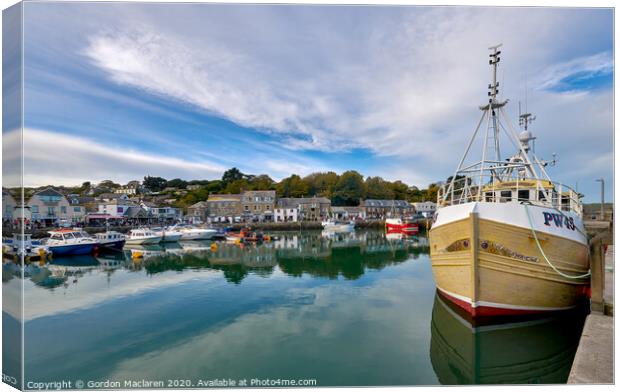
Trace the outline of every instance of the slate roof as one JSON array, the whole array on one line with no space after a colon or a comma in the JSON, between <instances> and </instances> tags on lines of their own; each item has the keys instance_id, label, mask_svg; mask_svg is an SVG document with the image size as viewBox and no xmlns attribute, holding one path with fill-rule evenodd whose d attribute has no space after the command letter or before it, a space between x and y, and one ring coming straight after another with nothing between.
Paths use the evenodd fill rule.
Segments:
<instances>
[{"instance_id":1,"label":"slate roof","mask_svg":"<svg viewBox=\"0 0 620 392\"><path fill-rule=\"evenodd\" d=\"M405 200L390 200L372 199L368 199L363 201L365 207L382 207L386 208L397 207L403 208L412 207L410 203Z\"/></svg>"}]
</instances>

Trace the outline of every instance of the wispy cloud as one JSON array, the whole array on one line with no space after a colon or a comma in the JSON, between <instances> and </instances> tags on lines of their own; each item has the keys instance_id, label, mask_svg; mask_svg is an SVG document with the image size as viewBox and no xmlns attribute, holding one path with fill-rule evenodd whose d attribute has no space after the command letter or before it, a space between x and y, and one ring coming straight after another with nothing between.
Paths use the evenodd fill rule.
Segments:
<instances>
[{"instance_id":1,"label":"wispy cloud","mask_svg":"<svg viewBox=\"0 0 620 392\"><path fill-rule=\"evenodd\" d=\"M151 153L136 149L81 137L72 136L45 130L25 129L23 134L24 150L24 186L36 186L44 184L55 184L78 185L85 181L101 181L109 178L118 181L128 181L134 179L140 179L146 175L154 175L169 178L219 178L226 168L216 163L205 161L198 162ZM4 156L5 164L15 168L19 168L20 150L14 150ZM19 146L20 129L3 135L3 144ZM3 180L9 183L16 183L15 174Z\"/></svg>"},{"instance_id":2,"label":"wispy cloud","mask_svg":"<svg viewBox=\"0 0 620 392\"><path fill-rule=\"evenodd\" d=\"M604 52L593 55L575 58L568 61L552 65L542 72L539 78L537 89L557 91L570 91L588 89L587 85L584 86L582 82L591 81L596 78L612 74L614 69L614 64L611 52Z\"/></svg>"}]
</instances>

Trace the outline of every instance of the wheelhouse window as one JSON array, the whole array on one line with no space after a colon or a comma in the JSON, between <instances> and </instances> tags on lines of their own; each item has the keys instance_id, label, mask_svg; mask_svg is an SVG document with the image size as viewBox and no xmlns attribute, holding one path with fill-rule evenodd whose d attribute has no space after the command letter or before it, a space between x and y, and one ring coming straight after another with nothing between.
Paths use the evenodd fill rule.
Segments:
<instances>
[{"instance_id":1,"label":"wheelhouse window","mask_svg":"<svg viewBox=\"0 0 620 392\"><path fill-rule=\"evenodd\" d=\"M505 191L501 191L500 194L500 202L510 202L512 198L512 192L509 190Z\"/></svg>"},{"instance_id":2,"label":"wheelhouse window","mask_svg":"<svg viewBox=\"0 0 620 392\"><path fill-rule=\"evenodd\" d=\"M485 198L487 202L492 202L493 200L493 192L486 192L485 194Z\"/></svg>"},{"instance_id":3,"label":"wheelhouse window","mask_svg":"<svg viewBox=\"0 0 620 392\"><path fill-rule=\"evenodd\" d=\"M518 193L518 200L521 201L529 201L530 197L530 191L526 189L524 190L519 190Z\"/></svg>"}]
</instances>

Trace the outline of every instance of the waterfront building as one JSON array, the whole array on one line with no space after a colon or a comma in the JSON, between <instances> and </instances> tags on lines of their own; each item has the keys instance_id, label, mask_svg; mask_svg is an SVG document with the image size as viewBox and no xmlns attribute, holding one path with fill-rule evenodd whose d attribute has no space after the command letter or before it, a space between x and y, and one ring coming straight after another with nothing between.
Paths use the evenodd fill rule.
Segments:
<instances>
[{"instance_id":1,"label":"waterfront building","mask_svg":"<svg viewBox=\"0 0 620 392\"><path fill-rule=\"evenodd\" d=\"M362 200L360 206L365 209L366 218L373 219L383 219L393 217L409 216L415 214L415 208L408 202L404 200L390 200L372 199Z\"/></svg>"},{"instance_id":2,"label":"waterfront building","mask_svg":"<svg viewBox=\"0 0 620 392\"><path fill-rule=\"evenodd\" d=\"M181 221L183 217L182 209L176 207L168 206L159 206L157 207L151 208L147 211L150 217L155 221L162 223L173 223Z\"/></svg>"},{"instance_id":3,"label":"waterfront building","mask_svg":"<svg viewBox=\"0 0 620 392\"><path fill-rule=\"evenodd\" d=\"M339 207L333 206L335 207L331 207L331 213L334 218L338 220L348 220L365 219L366 217L365 209L363 207L347 206L337 206Z\"/></svg>"},{"instance_id":4,"label":"waterfront building","mask_svg":"<svg viewBox=\"0 0 620 392\"><path fill-rule=\"evenodd\" d=\"M436 210L437 206L438 205L434 202L430 201L424 201L426 202L421 202L411 203L414 207L416 212L422 214L424 217L429 218L427 217L432 217Z\"/></svg>"},{"instance_id":5,"label":"waterfront building","mask_svg":"<svg viewBox=\"0 0 620 392\"><path fill-rule=\"evenodd\" d=\"M243 214L246 219L249 219L263 221L273 221L273 213L276 201L276 192L273 190L255 190L253 191L245 191L242 195Z\"/></svg>"},{"instance_id":6,"label":"waterfront building","mask_svg":"<svg viewBox=\"0 0 620 392\"><path fill-rule=\"evenodd\" d=\"M71 205L65 196L55 189L49 187L36 193L28 200L27 205L30 210L33 222L41 223L46 226L57 225L63 225L76 224L83 221L85 214L85 210L83 206L79 205Z\"/></svg>"},{"instance_id":7,"label":"waterfront building","mask_svg":"<svg viewBox=\"0 0 620 392\"><path fill-rule=\"evenodd\" d=\"M298 198L279 198L276 203L276 207L274 210L274 222L297 222L299 214L299 203Z\"/></svg>"},{"instance_id":8,"label":"waterfront building","mask_svg":"<svg viewBox=\"0 0 620 392\"><path fill-rule=\"evenodd\" d=\"M14 213L16 206L17 208L17 203L14 197L6 190L2 188L2 211L3 221L12 221L14 217Z\"/></svg>"},{"instance_id":9,"label":"waterfront building","mask_svg":"<svg viewBox=\"0 0 620 392\"><path fill-rule=\"evenodd\" d=\"M240 221L242 213L241 194L211 194L207 200L208 216L210 221L219 222L227 222Z\"/></svg>"},{"instance_id":10,"label":"waterfront building","mask_svg":"<svg viewBox=\"0 0 620 392\"><path fill-rule=\"evenodd\" d=\"M188 208L188 213L186 219L191 223L201 223L206 222L208 213L208 205L206 201L201 201L194 204Z\"/></svg>"},{"instance_id":11,"label":"waterfront building","mask_svg":"<svg viewBox=\"0 0 620 392\"><path fill-rule=\"evenodd\" d=\"M320 221L327 217L329 213L331 202L329 199L322 197L311 197L309 198L281 198L277 200L274 216L274 221L279 222L315 221Z\"/></svg>"},{"instance_id":12,"label":"waterfront building","mask_svg":"<svg viewBox=\"0 0 620 392\"><path fill-rule=\"evenodd\" d=\"M119 198L98 204L98 214L106 214L113 218L120 218L124 217L127 211L132 207L138 206L136 204L126 199Z\"/></svg>"}]
</instances>

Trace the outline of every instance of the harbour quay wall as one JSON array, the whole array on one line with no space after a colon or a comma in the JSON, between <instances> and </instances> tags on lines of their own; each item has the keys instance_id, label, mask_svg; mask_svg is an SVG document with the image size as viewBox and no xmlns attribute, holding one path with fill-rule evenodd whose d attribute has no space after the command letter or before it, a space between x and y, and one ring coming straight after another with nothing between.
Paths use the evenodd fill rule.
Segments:
<instances>
[{"instance_id":1,"label":"harbour quay wall","mask_svg":"<svg viewBox=\"0 0 620 392\"><path fill-rule=\"evenodd\" d=\"M249 227L254 230L269 231L288 231L311 230L322 230L321 222L317 221L305 221L303 222L266 222L224 223L213 224L212 227L217 228L230 228L237 231L245 227ZM385 220L365 220L367 221L358 220L356 223L356 228L381 229L385 227ZM48 231L57 229L50 226L46 228L41 228L25 231L30 234L35 239L45 238L49 236ZM126 233L130 230L139 227L149 226L154 227L160 227L154 224L152 225L145 225L139 226L135 225L117 226L110 226L110 229L122 233ZM93 234L106 231L104 226L87 226L82 228L86 233ZM13 235L14 229L5 227L3 230L3 236L10 237ZM430 227L430 220L420 221L420 231L424 231L426 227Z\"/></svg>"}]
</instances>

